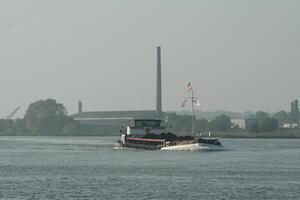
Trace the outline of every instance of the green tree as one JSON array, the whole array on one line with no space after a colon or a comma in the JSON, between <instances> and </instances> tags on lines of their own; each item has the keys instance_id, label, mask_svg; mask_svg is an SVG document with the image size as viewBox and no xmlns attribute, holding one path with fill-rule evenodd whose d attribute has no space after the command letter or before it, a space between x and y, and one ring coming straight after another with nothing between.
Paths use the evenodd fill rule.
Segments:
<instances>
[{"instance_id":1,"label":"green tree","mask_svg":"<svg viewBox=\"0 0 300 200\"><path fill-rule=\"evenodd\" d=\"M273 118L277 119L279 123L284 124L284 123L288 123L290 122L290 118L288 113L287 112L282 110L283 111L280 111L274 114Z\"/></svg>"},{"instance_id":2,"label":"green tree","mask_svg":"<svg viewBox=\"0 0 300 200\"><path fill-rule=\"evenodd\" d=\"M276 119L272 118L268 118L264 119L260 126L260 131L263 132L272 132L277 130L279 126L278 123L278 121Z\"/></svg>"},{"instance_id":3,"label":"green tree","mask_svg":"<svg viewBox=\"0 0 300 200\"><path fill-rule=\"evenodd\" d=\"M13 120L7 119L0 119L0 135L13 135L14 133L14 125Z\"/></svg>"},{"instance_id":4,"label":"green tree","mask_svg":"<svg viewBox=\"0 0 300 200\"><path fill-rule=\"evenodd\" d=\"M256 112L256 117L255 115L256 119L256 120L259 125L260 126L265 119L269 118L269 114L265 112L261 111L257 111L259 112Z\"/></svg>"},{"instance_id":5,"label":"green tree","mask_svg":"<svg viewBox=\"0 0 300 200\"><path fill-rule=\"evenodd\" d=\"M196 120L195 125L195 130L202 132L207 131L208 127L208 120L206 119L198 119L200 120Z\"/></svg>"},{"instance_id":6,"label":"green tree","mask_svg":"<svg viewBox=\"0 0 300 200\"><path fill-rule=\"evenodd\" d=\"M210 130L220 131L225 132L229 131L232 125L230 117L229 117L225 115L222 115L218 116L213 120L209 122L208 121L208 126Z\"/></svg>"},{"instance_id":7,"label":"green tree","mask_svg":"<svg viewBox=\"0 0 300 200\"><path fill-rule=\"evenodd\" d=\"M261 111L257 111L255 117L252 122L247 129L248 131L253 133L266 132L270 132L275 131L277 130L279 126L278 124L278 120L274 118L271 118L268 113ZM275 116L280 117L285 116L285 118L287 114L282 111L282 112L276 114Z\"/></svg>"},{"instance_id":8,"label":"green tree","mask_svg":"<svg viewBox=\"0 0 300 200\"><path fill-rule=\"evenodd\" d=\"M178 132L191 132L192 127L191 124L191 119L192 119L190 115L178 115L175 113L169 113L167 114L168 118L168 121L167 126L169 126L171 127L171 131Z\"/></svg>"},{"instance_id":9,"label":"green tree","mask_svg":"<svg viewBox=\"0 0 300 200\"><path fill-rule=\"evenodd\" d=\"M248 131L251 133L259 133L260 132L260 128L258 123L256 122L252 123L248 128Z\"/></svg>"},{"instance_id":10,"label":"green tree","mask_svg":"<svg viewBox=\"0 0 300 200\"><path fill-rule=\"evenodd\" d=\"M299 111L298 100L294 100L296 101L292 101L291 104L291 110L290 115L291 119L291 123L294 123L299 124Z\"/></svg>"},{"instance_id":11,"label":"green tree","mask_svg":"<svg viewBox=\"0 0 300 200\"><path fill-rule=\"evenodd\" d=\"M26 135L28 132L25 126L25 121L23 119L17 118L14 123L14 131L16 135Z\"/></svg>"},{"instance_id":12,"label":"green tree","mask_svg":"<svg viewBox=\"0 0 300 200\"><path fill-rule=\"evenodd\" d=\"M66 114L66 109L63 105L56 102L56 101L52 99L48 99L46 100L41 100L30 104L30 105L24 117L25 125L25 126L27 130L35 135L41 134L48 135L56 134L61 133L66 123L68 118Z\"/></svg>"},{"instance_id":13,"label":"green tree","mask_svg":"<svg viewBox=\"0 0 300 200\"><path fill-rule=\"evenodd\" d=\"M184 115L183 119L182 117L182 124L180 130L182 132L186 132L191 133L192 131L192 117L187 115ZM193 118L195 119L195 117ZM195 120L193 121L195 122Z\"/></svg>"}]
</instances>

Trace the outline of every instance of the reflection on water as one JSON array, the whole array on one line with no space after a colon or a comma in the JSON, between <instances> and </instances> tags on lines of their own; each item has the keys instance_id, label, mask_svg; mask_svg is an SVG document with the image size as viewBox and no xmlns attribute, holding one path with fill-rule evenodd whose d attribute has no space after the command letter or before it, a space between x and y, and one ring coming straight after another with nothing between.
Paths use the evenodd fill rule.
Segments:
<instances>
[{"instance_id":1,"label":"reflection on water","mask_svg":"<svg viewBox=\"0 0 300 200\"><path fill-rule=\"evenodd\" d=\"M221 141L227 150L222 152L175 152L132 150L113 150L112 146L116 138L112 137L0 137L0 199L7 199L151 199L298 199L300 184L300 140L257 139L228 139Z\"/></svg>"}]
</instances>

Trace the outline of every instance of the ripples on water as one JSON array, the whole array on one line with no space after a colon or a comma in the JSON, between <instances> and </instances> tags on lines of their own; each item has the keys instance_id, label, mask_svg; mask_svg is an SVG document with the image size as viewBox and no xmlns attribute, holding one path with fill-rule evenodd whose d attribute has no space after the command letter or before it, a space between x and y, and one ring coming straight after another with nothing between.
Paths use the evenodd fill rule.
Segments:
<instances>
[{"instance_id":1,"label":"ripples on water","mask_svg":"<svg viewBox=\"0 0 300 200\"><path fill-rule=\"evenodd\" d=\"M0 199L138 199L268 199L300 199L300 140L258 139L227 139L222 141L227 150L220 152L184 152L125 150L113 150L112 146L115 138L107 137L0 137Z\"/></svg>"}]
</instances>

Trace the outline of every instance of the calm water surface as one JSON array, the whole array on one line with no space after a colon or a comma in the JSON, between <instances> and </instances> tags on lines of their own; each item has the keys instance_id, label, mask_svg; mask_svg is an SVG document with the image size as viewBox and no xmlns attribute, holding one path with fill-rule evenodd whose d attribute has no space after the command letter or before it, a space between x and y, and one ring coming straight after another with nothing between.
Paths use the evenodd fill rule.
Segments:
<instances>
[{"instance_id":1,"label":"calm water surface","mask_svg":"<svg viewBox=\"0 0 300 200\"><path fill-rule=\"evenodd\" d=\"M0 137L0 199L123 199L206 199L210 200L217 199L300 199L300 140L260 139L225 139L221 141L227 150L222 152L185 152L126 150L113 150L112 146L116 138L109 137Z\"/></svg>"}]
</instances>

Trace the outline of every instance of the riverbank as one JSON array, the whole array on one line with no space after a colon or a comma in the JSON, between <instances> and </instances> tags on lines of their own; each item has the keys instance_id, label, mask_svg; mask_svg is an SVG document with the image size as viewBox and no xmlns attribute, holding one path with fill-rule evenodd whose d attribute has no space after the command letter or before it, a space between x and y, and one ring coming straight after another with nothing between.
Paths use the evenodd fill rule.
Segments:
<instances>
[{"instance_id":1,"label":"riverbank","mask_svg":"<svg viewBox=\"0 0 300 200\"><path fill-rule=\"evenodd\" d=\"M228 138L267 138L290 139L300 139L300 129L292 129L288 130L280 130L273 132L254 133L244 132L211 132L211 137ZM209 134L205 133L201 135L204 137L207 137L208 135ZM179 133L179 135L185 135L185 133Z\"/></svg>"}]
</instances>

